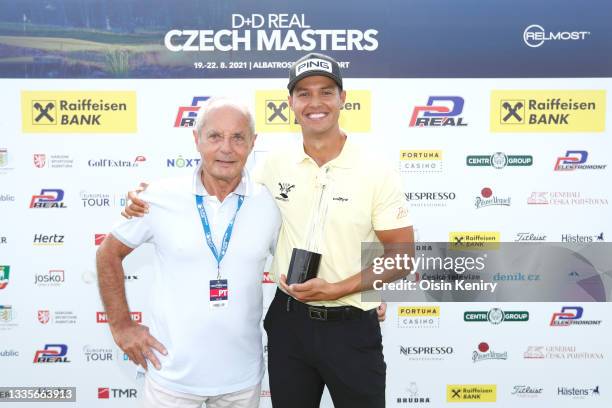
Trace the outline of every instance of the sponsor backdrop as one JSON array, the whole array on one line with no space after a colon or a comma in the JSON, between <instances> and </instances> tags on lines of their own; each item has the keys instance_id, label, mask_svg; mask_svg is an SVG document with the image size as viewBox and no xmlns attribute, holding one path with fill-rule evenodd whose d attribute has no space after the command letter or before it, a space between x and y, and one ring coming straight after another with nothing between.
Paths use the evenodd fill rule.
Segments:
<instances>
[{"instance_id":1,"label":"sponsor backdrop","mask_svg":"<svg viewBox=\"0 0 612 408\"><path fill-rule=\"evenodd\" d=\"M248 166L253 166L278 146L299 141L299 129L286 102L286 78L290 62L308 51L323 51L337 58L345 68L347 99L340 119L350 138L399 167L419 242L486 240L500 242L607 242L612 231L610 212L610 143L608 94L612 89L612 5L602 0L585 5L574 1L455 2L446 0L313 3L222 1L46 1L0 2L0 73L2 89L0 124L0 386L76 386L76 406L133 407L143 384L133 365L113 343L96 288L95 251L124 206L124 193L144 180L191 173L199 161L190 132L200 105L213 95L241 97L254 110L259 137ZM438 303L390 302L382 336L388 368L387 406L508 406L603 407L612 405L610 306L606 303ZM153 248L144 245L126 260L126 287L134 321L147 323ZM269 387L264 379L261 407L271 407ZM268 303L275 288L265 273L262 279ZM496 278L525 280L524 273ZM561 278L580 280L579 270ZM322 406L333 406L326 393ZM196 353L211 353L204 344Z\"/></svg>"}]
</instances>

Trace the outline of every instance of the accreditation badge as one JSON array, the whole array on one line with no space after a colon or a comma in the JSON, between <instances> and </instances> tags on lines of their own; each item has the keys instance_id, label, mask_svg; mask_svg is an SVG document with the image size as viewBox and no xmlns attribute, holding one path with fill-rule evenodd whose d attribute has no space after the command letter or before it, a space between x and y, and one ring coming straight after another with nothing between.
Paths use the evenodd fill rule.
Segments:
<instances>
[{"instance_id":1,"label":"accreditation badge","mask_svg":"<svg viewBox=\"0 0 612 408\"><path fill-rule=\"evenodd\" d=\"M213 310L225 308L228 306L228 279L219 279L217 280L210 280L210 300L209 304L211 309Z\"/></svg>"}]
</instances>

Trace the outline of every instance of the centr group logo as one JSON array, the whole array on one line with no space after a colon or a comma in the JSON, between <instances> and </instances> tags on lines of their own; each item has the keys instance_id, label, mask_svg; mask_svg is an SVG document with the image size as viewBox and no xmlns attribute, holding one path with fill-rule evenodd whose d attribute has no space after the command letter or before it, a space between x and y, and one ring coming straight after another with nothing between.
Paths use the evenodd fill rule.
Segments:
<instances>
[{"instance_id":1,"label":"centr group logo","mask_svg":"<svg viewBox=\"0 0 612 408\"><path fill-rule=\"evenodd\" d=\"M496 169L502 169L506 167L518 167L533 166L533 156L529 155L507 155L501 152L497 152L491 155L468 155L466 158L466 165L469 167L492 167Z\"/></svg>"},{"instance_id":2,"label":"centr group logo","mask_svg":"<svg viewBox=\"0 0 612 408\"><path fill-rule=\"evenodd\" d=\"M556 132L603 132L605 128L606 98L606 90L494 90L491 95L490 114L490 127L492 132L531 133Z\"/></svg>"},{"instance_id":3,"label":"centr group logo","mask_svg":"<svg viewBox=\"0 0 612 408\"><path fill-rule=\"evenodd\" d=\"M464 99L459 96L430 96L426 105L415 106L409 123L409 127L463 127L468 125L461 115L463 111Z\"/></svg>"},{"instance_id":4,"label":"centr group logo","mask_svg":"<svg viewBox=\"0 0 612 408\"><path fill-rule=\"evenodd\" d=\"M533 24L525 28L523 35L523 41L528 47L535 48L542 46L545 42L552 41L582 41L587 39L592 33L588 31L546 31L541 25Z\"/></svg>"},{"instance_id":5,"label":"centr group logo","mask_svg":"<svg viewBox=\"0 0 612 408\"><path fill-rule=\"evenodd\" d=\"M137 129L136 110L136 93L132 91L21 91L22 127L24 133L135 133Z\"/></svg>"},{"instance_id":6,"label":"centr group logo","mask_svg":"<svg viewBox=\"0 0 612 408\"><path fill-rule=\"evenodd\" d=\"M554 168L554 171L564 171L587 170L605 170L607 166L606 164L585 164L589 155L588 151L580 150L567 150L564 156L557 158Z\"/></svg>"},{"instance_id":7,"label":"centr group logo","mask_svg":"<svg viewBox=\"0 0 612 408\"><path fill-rule=\"evenodd\" d=\"M468 311L464 312L464 321L469 323L474 322L488 322L494 325L498 325L504 322L527 322L529 319L529 311L504 311L499 308L493 308L488 311Z\"/></svg>"},{"instance_id":8,"label":"centr group logo","mask_svg":"<svg viewBox=\"0 0 612 408\"><path fill-rule=\"evenodd\" d=\"M173 128L191 128L195 127L198 113L202 105L204 105L207 100L210 99L210 96L194 96L190 105L188 106L180 106L176 115Z\"/></svg>"},{"instance_id":9,"label":"centr group logo","mask_svg":"<svg viewBox=\"0 0 612 408\"><path fill-rule=\"evenodd\" d=\"M423 173L427 174L432 173L442 173L444 169L443 166L443 150L400 150L399 166L400 172L413 173Z\"/></svg>"},{"instance_id":10,"label":"centr group logo","mask_svg":"<svg viewBox=\"0 0 612 408\"><path fill-rule=\"evenodd\" d=\"M286 90L258 90L255 97L256 131L264 133L294 133L300 131L300 127L288 103ZM339 121L341 128L347 131L356 133L363 132L369 132L371 128L371 91L367 90L347 90L347 96L344 105L342 106Z\"/></svg>"},{"instance_id":11,"label":"centr group logo","mask_svg":"<svg viewBox=\"0 0 612 408\"><path fill-rule=\"evenodd\" d=\"M496 402L497 386L492 384L452 384L447 386L446 401L450 403L455 402Z\"/></svg>"}]
</instances>

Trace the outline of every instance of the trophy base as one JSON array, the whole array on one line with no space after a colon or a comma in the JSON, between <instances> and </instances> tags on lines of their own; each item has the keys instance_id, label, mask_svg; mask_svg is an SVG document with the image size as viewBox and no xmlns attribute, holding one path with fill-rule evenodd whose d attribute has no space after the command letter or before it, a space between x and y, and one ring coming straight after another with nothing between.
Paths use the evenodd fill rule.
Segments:
<instances>
[{"instance_id":1,"label":"trophy base","mask_svg":"<svg viewBox=\"0 0 612 408\"><path fill-rule=\"evenodd\" d=\"M287 278L287 283L288 285L305 282L313 278L317 277L319 265L321 258L321 254L301 249L293 248Z\"/></svg>"}]
</instances>

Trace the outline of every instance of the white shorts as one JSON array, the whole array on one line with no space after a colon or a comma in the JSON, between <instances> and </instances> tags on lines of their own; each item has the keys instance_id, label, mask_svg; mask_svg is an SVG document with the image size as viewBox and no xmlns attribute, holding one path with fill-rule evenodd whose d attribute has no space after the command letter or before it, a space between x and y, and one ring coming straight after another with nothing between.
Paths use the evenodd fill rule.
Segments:
<instances>
[{"instance_id":1,"label":"white shorts","mask_svg":"<svg viewBox=\"0 0 612 408\"><path fill-rule=\"evenodd\" d=\"M261 387L261 383L246 389L231 393L214 396L201 396L177 392L164 388L146 376L143 393L140 406L143 408L199 408L205 403L207 408L258 408L260 399Z\"/></svg>"}]
</instances>

